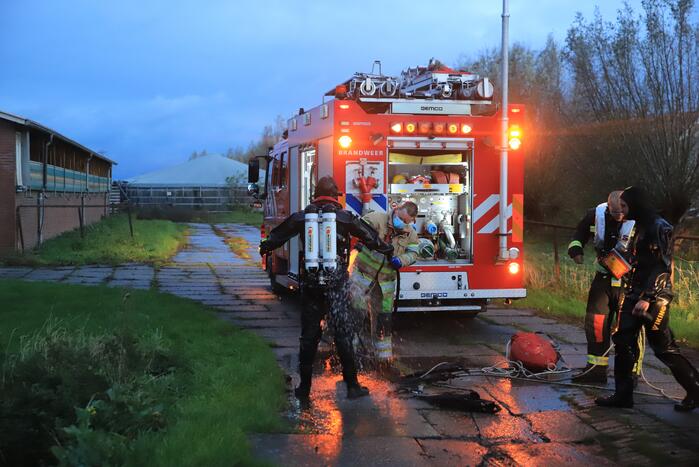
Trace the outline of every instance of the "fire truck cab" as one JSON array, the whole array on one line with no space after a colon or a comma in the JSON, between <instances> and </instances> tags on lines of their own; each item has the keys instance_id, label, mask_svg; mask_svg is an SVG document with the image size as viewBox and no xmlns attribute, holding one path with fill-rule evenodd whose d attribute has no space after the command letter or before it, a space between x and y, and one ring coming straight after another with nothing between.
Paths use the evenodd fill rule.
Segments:
<instances>
[{"instance_id":1,"label":"fire truck cab","mask_svg":"<svg viewBox=\"0 0 699 467\"><path fill-rule=\"evenodd\" d=\"M519 105L510 105L508 109L498 109L492 103L493 87L489 80L471 73L456 71L432 62L426 67L409 68L396 77L375 73L358 73L325 94L323 104L306 111L302 110L289 120L286 137L277 143L266 156L250 161L251 190L262 202L264 213L262 236L293 212L300 211L311 202L315 183L321 177L331 175L343 192L340 199L345 208L359 216L375 210L387 212L405 200L416 202L419 212L415 226L420 238L420 257L415 264L401 269L396 304L397 311L484 311L489 300L526 297L523 281L523 165L521 150L524 109ZM303 273L303 240L297 237L262 260L274 289L298 289ZM507 193L507 212L499 212L501 169L500 165L501 113L507 110L509 121L508 137L510 156L506 167ZM499 224L503 215L507 223L507 259L499 255ZM258 180L260 158L267 168L263 180Z\"/></svg>"}]
</instances>

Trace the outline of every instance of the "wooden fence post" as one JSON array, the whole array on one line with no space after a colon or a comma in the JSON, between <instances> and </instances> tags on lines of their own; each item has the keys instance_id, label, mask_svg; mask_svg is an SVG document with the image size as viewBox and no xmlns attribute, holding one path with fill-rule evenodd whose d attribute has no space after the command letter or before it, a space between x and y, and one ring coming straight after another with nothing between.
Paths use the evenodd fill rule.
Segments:
<instances>
[{"instance_id":1,"label":"wooden fence post","mask_svg":"<svg viewBox=\"0 0 699 467\"><path fill-rule=\"evenodd\" d=\"M81 196L81 204L79 208L78 209L79 219L80 235L83 239L85 235L84 231L84 227L85 223L84 218L85 213L84 210L85 205L84 200L84 196Z\"/></svg>"},{"instance_id":2,"label":"wooden fence post","mask_svg":"<svg viewBox=\"0 0 699 467\"><path fill-rule=\"evenodd\" d=\"M553 239L554 261L554 273L555 281L558 282L560 281L560 262L558 248L557 230L556 227L553 227Z\"/></svg>"},{"instance_id":3,"label":"wooden fence post","mask_svg":"<svg viewBox=\"0 0 699 467\"><path fill-rule=\"evenodd\" d=\"M129 225L131 239L132 238L133 240L134 236L132 220L131 205L129 201L127 204L127 213Z\"/></svg>"}]
</instances>

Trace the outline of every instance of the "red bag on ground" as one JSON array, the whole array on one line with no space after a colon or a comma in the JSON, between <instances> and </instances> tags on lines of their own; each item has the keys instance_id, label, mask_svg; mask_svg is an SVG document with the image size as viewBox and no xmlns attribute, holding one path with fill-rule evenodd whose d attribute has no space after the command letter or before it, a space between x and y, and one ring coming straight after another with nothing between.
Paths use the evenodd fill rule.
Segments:
<instances>
[{"instance_id":1,"label":"red bag on ground","mask_svg":"<svg viewBox=\"0 0 699 467\"><path fill-rule=\"evenodd\" d=\"M510 343L509 360L521 362L524 367L533 372L539 372L555 368L558 359L558 355L549 339L537 334L529 332L517 332L511 339Z\"/></svg>"}]
</instances>

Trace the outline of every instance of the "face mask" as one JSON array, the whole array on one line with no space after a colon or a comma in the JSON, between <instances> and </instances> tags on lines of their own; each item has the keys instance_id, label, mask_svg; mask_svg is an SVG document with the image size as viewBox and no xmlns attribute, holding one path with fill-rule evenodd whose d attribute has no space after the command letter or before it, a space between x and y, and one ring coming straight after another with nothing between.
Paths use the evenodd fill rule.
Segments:
<instances>
[{"instance_id":1,"label":"face mask","mask_svg":"<svg viewBox=\"0 0 699 467\"><path fill-rule=\"evenodd\" d=\"M405 222L401 220L398 216L394 216L393 219L393 225L396 229L401 230L403 230L406 226Z\"/></svg>"}]
</instances>

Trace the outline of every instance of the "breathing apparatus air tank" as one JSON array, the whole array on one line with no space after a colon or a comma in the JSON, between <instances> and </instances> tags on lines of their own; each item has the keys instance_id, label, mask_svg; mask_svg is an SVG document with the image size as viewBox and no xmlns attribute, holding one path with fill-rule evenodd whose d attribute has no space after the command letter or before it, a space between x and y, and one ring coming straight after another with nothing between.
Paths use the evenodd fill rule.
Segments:
<instances>
[{"instance_id":1,"label":"breathing apparatus air tank","mask_svg":"<svg viewBox=\"0 0 699 467\"><path fill-rule=\"evenodd\" d=\"M337 267L337 238L336 213L331 205L327 205L323 207L321 221L320 250L322 261L323 270L329 272L334 271Z\"/></svg>"},{"instance_id":2,"label":"breathing apparatus air tank","mask_svg":"<svg viewBox=\"0 0 699 467\"><path fill-rule=\"evenodd\" d=\"M615 247L619 252L623 253L627 252L632 239L635 233L635 220L628 220L623 222L619 232L619 239Z\"/></svg>"},{"instance_id":3,"label":"breathing apparatus air tank","mask_svg":"<svg viewBox=\"0 0 699 467\"><path fill-rule=\"evenodd\" d=\"M313 273L317 272L319 269L319 255L320 251L319 246L319 219L318 208L313 205L309 205L305 210L304 246L304 253L305 267L308 272Z\"/></svg>"}]
</instances>

